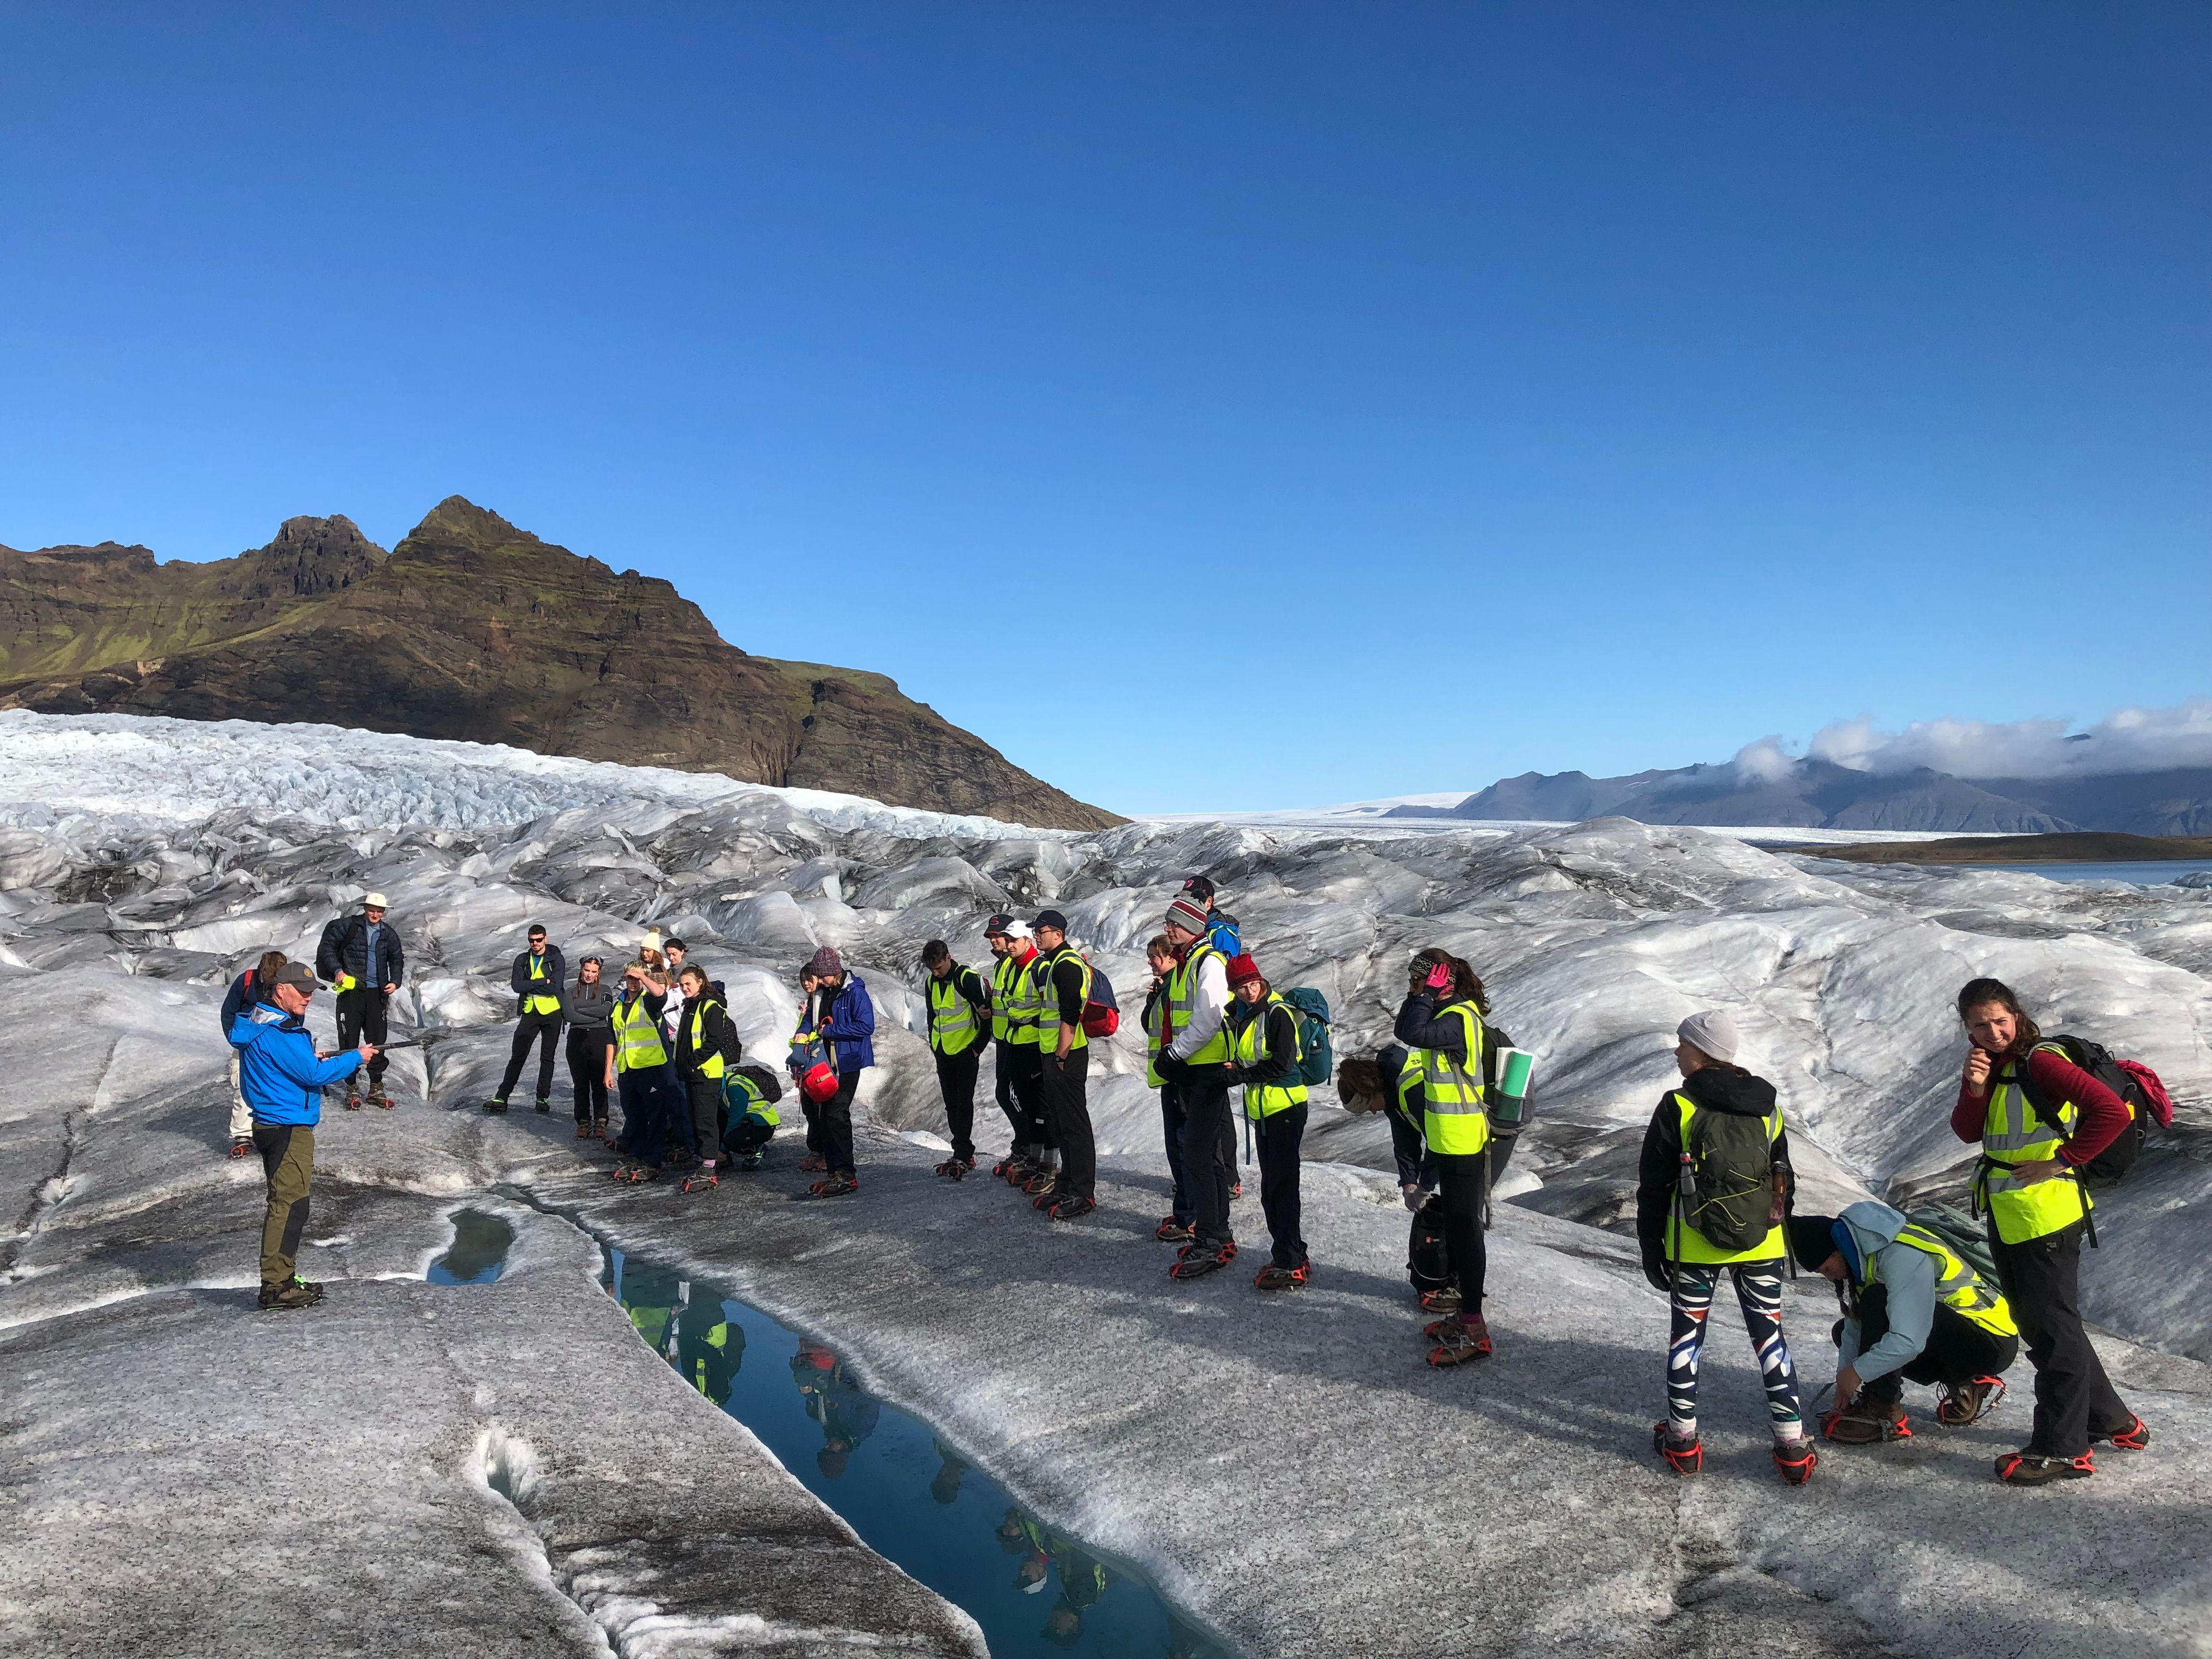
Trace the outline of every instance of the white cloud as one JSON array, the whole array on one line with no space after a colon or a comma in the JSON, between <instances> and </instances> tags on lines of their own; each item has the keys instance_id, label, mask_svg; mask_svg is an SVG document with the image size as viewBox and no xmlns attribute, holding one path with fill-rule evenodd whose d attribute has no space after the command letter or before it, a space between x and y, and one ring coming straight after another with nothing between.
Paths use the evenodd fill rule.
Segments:
<instances>
[{"instance_id":1,"label":"white cloud","mask_svg":"<svg viewBox=\"0 0 2212 1659\"><path fill-rule=\"evenodd\" d=\"M1784 750L1781 737L1771 734L1747 745L1734 757L1733 765L1740 782L1763 784L1778 781L1790 775L1798 762Z\"/></svg>"},{"instance_id":2,"label":"white cloud","mask_svg":"<svg viewBox=\"0 0 2212 1659\"><path fill-rule=\"evenodd\" d=\"M2036 777L2153 771L2178 767L2212 767L2212 698L2202 698L2166 709L2124 708L2078 733L2069 732L2069 722L2051 719L1997 723L1944 719L1911 723L1900 732L1881 732L1868 717L1832 724L1816 734L1808 746L1808 757L1859 770L1889 775L1923 766L1966 778ZM1740 770L1751 752L1773 744L1768 739L1749 746L1736 760Z\"/></svg>"}]
</instances>

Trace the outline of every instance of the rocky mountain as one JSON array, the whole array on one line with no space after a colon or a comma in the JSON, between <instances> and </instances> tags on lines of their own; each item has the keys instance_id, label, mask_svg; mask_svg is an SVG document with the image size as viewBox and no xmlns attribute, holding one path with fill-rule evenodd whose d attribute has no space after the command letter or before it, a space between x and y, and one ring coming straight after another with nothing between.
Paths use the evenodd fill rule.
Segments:
<instances>
[{"instance_id":1,"label":"rocky mountain","mask_svg":"<svg viewBox=\"0 0 2212 1659\"><path fill-rule=\"evenodd\" d=\"M724 641L702 611L666 581L574 555L457 495L444 501L388 553L343 516L289 519L269 544L220 562L158 563L148 548L112 544L0 550L0 705L58 713L155 714L204 720L314 720L389 732L505 744L550 754L725 774L749 781L844 791L898 804L1051 827L1095 830L1120 821L1033 777L877 673L754 656Z\"/></svg>"},{"instance_id":2,"label":"rocky mountain","mask_svg":"<svg viewBox=\"0 0 2212 1659\"><path fill-rule=\"evenodd\" d=\"M1871 773L1806 758L1773 778L1730 764L1701 765L1595 780L1578 771L1553 775L1529 773L1500 781L1450 807L1398 807L1389 816L1570 822L1610 815L1662 824L1801 827L1849 830L2027 834L2081 830L2118 831L2153 836L2212 834L2212 769L2175 769L2151 773L2088 775L2051 779L1966 779L1923 768L1892 774Z\"/></svg>"}]
</instances>

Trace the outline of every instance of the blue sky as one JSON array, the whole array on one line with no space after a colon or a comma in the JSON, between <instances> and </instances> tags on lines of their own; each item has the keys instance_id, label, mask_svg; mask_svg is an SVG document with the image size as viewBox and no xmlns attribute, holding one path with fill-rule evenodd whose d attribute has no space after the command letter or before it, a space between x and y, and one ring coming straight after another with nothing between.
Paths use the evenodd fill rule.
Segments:
<instances>
[{"instance_id":1,"label":"blue sky","mask_svg":"<svg viewBox=\"0 0 2212 1659\"><path fill-rule=\"evenodd\" d=\"M1833 719L2094 717L2212 691L2210 11L2201 6L839 5L101 8L0 4L0 543L118 540L198 559L259 544L290 514L345 512L386 545L455 491L572 549L672 579L745 649L877 669L1064 788L1126 811L1260 807L1468 787L1526 769L1612 772L1723 757L1765 732L1801 741Z\"/></svg>"}]
</instances>

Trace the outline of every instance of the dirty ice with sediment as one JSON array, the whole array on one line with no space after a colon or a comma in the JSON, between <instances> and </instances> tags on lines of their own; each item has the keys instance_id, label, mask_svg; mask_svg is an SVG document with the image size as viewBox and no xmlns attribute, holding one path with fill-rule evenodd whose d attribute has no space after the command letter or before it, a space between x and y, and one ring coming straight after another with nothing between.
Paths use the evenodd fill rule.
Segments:
<instances>
[{"instance_id":1,"label":"dirty ice with sediment","mask_svg":"<svg viewBox=\"0 0 2212 1659\"><path fill-rule=\"evenodd\" d=\"M598 1239L696 1272L823 1341L1053 1526L1140 1569L1185 1615L1243 1654L2203 1654L2212 1650L2212 890L1822 862L1709 831L1616 821L1425 832L1173 820L1066 835L684 775L320 727L0 714L0 1647L18 1653L979 1653L974 1622L878 1556L648 1349L597 1282ZM2101 1453L2094 1480L2028 1494L1997 1487L1990 1460L2026 1439L2028 1370L1989 1421L1947 1433L1915 1389L1911 1441L1829 1452L1807 1489L1777 1483L1745 1340L1717 1316L1702 1404L1708 1473L1684 1483L1652 1460L1667 1317L1625 1234L1637 1149L1685 1013L1735 1008L1753 1065L1780 1089L1809 1205L1958 1193L1970 1160L1947 1126L1960 1053L1950 997L1978 973L2014 982L2049 1028L2087 1032L2160 1071L2180 1115L2101 1210L2083 1301L2115 1381L2158 1436L2142 1456ZM933 935L977 963L985 915L1054 904L1134 1006L1146 942L1183 875L1212 873L1272 981L1326 993L1341 1054L1384 1040L1413 949L1440 944L1483 969L1498 1024L1538 1058L1535 1109L1492 1237L1492 1361L1443 1374L1425 1366L1385 1128L1317 1089L1304 1178L1313 1288L1265 1301L1234 1271L1176 1285L1151 1231L1167 1206L1158 1119L1133 1018L1092 1065L1103 1171L1098 1215L1055 1228L1000 1183L933 1178L945 1128L924 1040L915 952ZM803 1205L791 1135L710 1199L613 1188L572 1139L565 1075L551 1115L482 1116L513 1029L507 966L534 921L568 952L628 953L645 922L682 934L720 979L749 1052L780 1061L804 957L833 943L876 998L878 1065L861 1085L861 1194ZM410 963L393 1012L395 1112L325 1115L303 1273L331 1287L320 1309L253 1313L259 1170L222 1158L227 1088L215 1013L229 977L265 947L307 957L322 923L374 887L388 894ZM517 1243L498 1282L453 1290L422 1281L464 1205L507 1217ZM1832 1298L1817 1280L1792 1289L1784 1317L1808 1399L1832 1374ZM1249 1199L1234 1218L1254 1267L1265 1231ZM986 1067L979 1139L1003 1146Z\"/></svg>"}]
</instances>

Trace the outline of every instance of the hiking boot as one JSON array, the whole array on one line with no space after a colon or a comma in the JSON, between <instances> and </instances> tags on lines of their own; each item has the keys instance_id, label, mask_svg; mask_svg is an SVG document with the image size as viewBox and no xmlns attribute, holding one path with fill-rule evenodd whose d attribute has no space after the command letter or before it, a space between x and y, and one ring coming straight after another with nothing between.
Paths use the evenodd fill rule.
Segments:
<instances>
[{"instance_id":1,"label":"hiking boot","mask_svg":"<svg viewBox=\"0 0 2212 1659\"><path fill-rule=\"evenodd\" d=\"M602 1118L595 1118L592 1123L592 1135L604 1140L607 1139L608 1120Z\"/></svg>"},{"instance_id":2,"label":"hiking boot","mask_svg":"<svg viewBox=\"0 0 2212 1659\"><path fill-rule=\"evenodd\" d=\"M1216 1244L1195 1240L1178 1252L1178 1258L1169 1270L1171 1278L1180 1280L1193 1279L1227 1266L1235 1255L1234 1244Z\"/></svg>"},{"instance_id":3,"label":"hiking boot","mask_svg":"<svg viewBox=\"0 0 2212 1659\"><path fill-rule=\"evenodd\" d=\"M1060 1192L1055 1181L1044 1185L1031 1200L1032 1208L1041 1211L1047 1211L1067 1194Z\"/></svg>"},{"instance_id":4,"label":"hiking boot","mask_svg":"<svg viewBox=\"0 0 2212 1659\"><path fill-rule=\"evenodd\" d=\"M1001 1158L993 1166L991 1173L994 1177L1003 1180L1006 1179L1016 1161L1015 1156L1011 1152L1006 1157Z\"/></svg>"},{"instance_id":5,"label":"hiking boot","mask_svg":"<svg viewBox=\"0 0 2212 1659\"><path fill-rule=\"evenodd\" d=\"M483 1110L487 1115L504 1115L507 1112L508 1105L507 1100L501 1097L494 1097L484 1104Z\"/></svg>"},{"instance_id":6,"label":"hiking boot","mask_svg":"<svg viewBox=\"0 0 2212 1659\"><path fill-rule=\"evenodd\" d=\"M380 1091L368 1097L371 1103L381 1109L388 1110L394 1109L395 1103L387 1093Z\"/></svg>"},{"instance_id":7,"label":"hiking boot","mask_svg":"<svg viewBox=\"0 0 2212 1659\"><path fill-rule=\"evenodd\" d=\"M2007 1392L2003 1380L1992 1376L1977 1376L1960 1385L1942 1389L1936 1416L1940 1425L1953 1428L1968 1426L1992 1411Z\"/></svg>"},{"instance_id":8,"label":"hiking boot","mask_svg":"<svg viewBox=\"0 0 2212 1659\"><path fill-rule=\"evenodd\" d=\"M1772 1454L1774 1467L1785 1485L1802 1486L1808 1481L1818 1464L1817 1454L1808 1437L1802 1437L1788 1441L1777 1443Z\"/></svg>"},{"instance_id":9,"label":"hiking boot","mask_svg":"<svg viewBox=\"0 0 2212 1659\"><path fill-rule=\"evenodd\" d=\"M534 1102L534 1112L538 1115L549 1115L551 1109L550 1099L540 1097Z\"/></svg>"},{"instance_id":10,"label":"hiking boot","mask_svg":"<svg viewBox=\"0 0 2212 1659\"><path fill-rule=\"evenodd\" d=\"M1663 1421L1653 1426L1653 1448L1675 1474L1686 1477L1697 1475L1702 1469L1702 1443L1694 1433L1686 1438L1679 1438L1674 1434L1668 1423Z\"/></svg>"},{"instance_id":11,"label":"hiking boot","mask_svg":"<svg viewBox=\"0 0 2212 1659\"><path fill-rule=\"evenodd\" d=\"M1194 1231L1190 1224L1178 1221L1171 1215L1162 1218L1154 1234L1157 1241L1182 1243L1194 1238Z\"/></svg>"},{"instance_id":12,"label":"hiking boot","mask_svg":"<svg viewBox=\"0 0 2212 1659\"><path fill-rule=\"evenodd\" d=\"M828 1199L848 1194L858 1191L860 1184L855 1174L826 1174L823 1179L812 1184L804 1196L808 1199Z\"/></svg>"},{"instance_id":13,"label":"hiking boot","mask_svg":"<svg viewBox=\"0 0 2212 1659\"><path fill-rule=\"evenodd\" d=\"M1456 1314L1461 1305L1461 1294L1456 1285L1448 1285L1421 1293L1419 1302L1423 1310L1440 1314Z\"/></svg>"},{"instance_id":14,"label":"hiking boot","mask_svg":"<svg viewBox=\"0 0 2212 1659\"><path fill-rule=\"evenodd\" d=\"M362 1098L358 1094L349 1093L344 1101L344 1109L348 1111L358 1111L363 1109Z\"/></svg>"},{"instance_id":15,"label":"hiking boot","mask_svg":"<svg viewBox=\"0 0 2212 1659\"><path fill-rule=\"evenodd\" d=\"M1433 1367L1448 1367L1489 1358L1493 1347L1486 1323L1479 1317L1471 1323L1461 1318L1437 1322L1443 1328L1437 1333L1436 1345L1428 1355L1428 1364Z\"/></svg>"},{"instance_id":16,"label":"hiking boot","mask_svg":"<svg viewBox=\"0 0 2212 1659\"><path fill-rule=\"evenodd\" d=\"M1996 1459L1995 1472L1999 1481L2017 1486L2038 1486L2058 1480L2087 1478L2095 1474L2092 1453L2086 1453L2076 1458L2053 1457L2021 1451L2005 1454Z\"/></svg>"},{"instance_id":17,"label":"hiking boot","mask_svg":"<svg viewBox=\"0 0 2212 1659\"><path fill-rule=\"evenodd\" d=\"M2151 1437L2150 1431L2139 1416L2132 1419L2130 1425L2112 1434L2100 1434L2093 1431L2090 1437L2093 1443L2101 1440L2119 1449L2138 1451L2145 1449Z\"/></svg>"},{"instance_id":18,"label":"hiking boot","mask_svg":"<svg viewBox=\"0 0 2212 1659\"><path fill-rule=\"evenodd\" d=\"M1048 1166L1034 1166L1031 1175L1022 1183L1022 1189L1024 1193L1034 1195L1050 1191L1056 1181L1058 1172Z\"/></svg>"},{"instance_id":19,"label":"hiking boot","mask_svg":"<svg viewBox=\"0 0 2212 1659\"><path fill-rule=\"evenodd\" d=\"M241 1158L246 1157L255 1149L251 1137L234 1137L229 1144L228 1156L233 1158Z\"/></svg>"},{"instance_id":20,"label":"hiking boot","mask_svg":"<svg viewBox=\"0 0 2212 1659\"><path fill-rule=\"evenodd\" d=\"M710 1166L702 1166L684 1177L681 1183L680 1190L684 1194L708 1193L715 1190L719 1184L715 1170Z\"/></svg>"},{"instance_id":21,"label":"hiking boot","mask_svg":"<svg viewBox=\"0 0 2212 1659\"><path fill-rule=\"evenodd\" d=\"M956 1181L960 1180L975 1167L975 1159L962 1159L956 1157L949 1158L935 1166L934 1172L939 1176Z\"/></svg>"},{"instance_id":22,"label":"hiking boot","mask_svg":"<svg viewBox=\"0 0 2212 1659\"><path fill-rule=\"evenodd\" d=\"M589 1121L579 1121L576 1126L575 1138L579 1139L588 1139L592 1138L594 1132Z\"/></svg>"},{"instance_id":23,"label":"hiking boot","mask_svg":"<svg viewBox=\"0 0 2212 1659\"><path fill-rule=\"evenodd\" d=\"M764 1163L764 1154L756 1152L743 1156L737 1160L737 1168L748 1171L758 1170Z\"/></svg>"},{"instance_id":24,"label":"hiking boot","mask_svg":"<svg viewBox=\"0 0 2212 1659\"><path fill-rule=\"evenodd\" d=\"M259 1310L286 1310L313 1306L324 1300L321 1286L295 1279L291 1282L280 1285L262 1285L257 1304Z\"/></svg>"},{"instance_id":25,"label":"hiking boot","mask_svg":"<svg viewBox=\"0 0 2212 1659\"><path fill-rule=\"evenodd\" d=\"M625 1170L617 1170L616 1180L633 1184L647 1184L659 1181L663 1176L663 1170L659 1165L641 1164L629 1166Z\"/></svg>"},{"instance_id":26,"label":"hiking boot","mask_svg":"<svg viewBox=\"0 0 2212 1659\"><path fill-rule=\"evenodd\" d=\"M1270 1291L1303 1287L1310 1282L1310 1263L1302 1263L1295 1267L1285 1267L1271 1263L1255 1276L1253 1282L1257 1290Z\"/></svg>"},{"instance_id":27,"label":"hiking boot","mask_svg":"<svg viewBox=\"0 0 2212 1659\"><path fill-rule=\"evenodd\" d=\"M1073 1221L1094 1212L1097 1206L1093 1199L1071 1194L1053 1204L1047 1212L1050 1218L1055 1221Z\"/></svg>"},{"instance_id":28,"label":"hiking boot","mask_svg":"<svg viewBox=\"0 0 2212 1659\"><path fill-rule=\"evenodd\" d=\"M1911 1437L1911 1431L1901 1402L1870 1400L1863 1389L1848 1407L1830 1411L1820 1419L1823 1437L1844 1445L1866 1445Z\"/></svg>"},{"instance_id":29,"label":"hiking boot","mask_svg":"<svg viewBox=\"0 0 2212 1659\"><path fill-rule=\"evenodd\" d=\"M798 1167L801 1172L827 1171L826 1160L818 1153L811 1152L800 1159Z\"/></svg>"}]
</instances>

